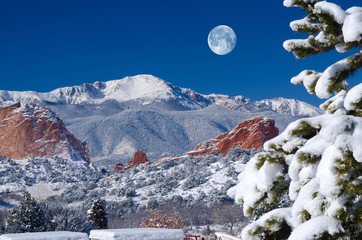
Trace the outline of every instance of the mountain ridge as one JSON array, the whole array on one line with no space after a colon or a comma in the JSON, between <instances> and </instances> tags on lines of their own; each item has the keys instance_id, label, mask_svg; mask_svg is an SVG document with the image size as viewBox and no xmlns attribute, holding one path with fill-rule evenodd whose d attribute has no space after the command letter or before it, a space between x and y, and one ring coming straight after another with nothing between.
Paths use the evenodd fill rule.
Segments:
<instances>
[{"instance_id":1,"label":"mountain ridge","mask_svg":"<svg viewBox=\"0 0 362 240\"><path fill-rule=\"evenodd\" d=\"M198 93L190 89L175 86L172 84L154 76L145 74L122 78L118 80L112 80L104 82L85 83L78 86L66 87L58 88L52 91L43 93L32 91L12 91L0 90L0 102L12 101L11 102L59 104L100 104L109 100L114 100L120 103L134 101L139 101L143 105L148 105L154 102L159 102L164 101L173 102L190 110L194 110L204 108L211 105L219 105L234 110L249 112L257 110L264 110L269 109L283 114L287 113L293 116L314 116L322 113L319 109L307 103L293 99L278 98L255 101L240 95L232 97L227 95L213 93L208 95Z\"/></svg>"}]
</instances>

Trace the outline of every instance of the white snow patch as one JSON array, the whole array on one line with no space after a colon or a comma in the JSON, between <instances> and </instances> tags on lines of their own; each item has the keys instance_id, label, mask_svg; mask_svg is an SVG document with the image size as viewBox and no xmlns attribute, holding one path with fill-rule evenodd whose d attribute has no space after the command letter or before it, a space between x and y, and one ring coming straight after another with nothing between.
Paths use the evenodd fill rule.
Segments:
<instances>
[{"instance_id":1,"label":"white snow patch","mask_svg":"<svg viewBox=\"0 0 362 240\"><path fill-rule=\"evenodd\" d=\"M0 240L87 240L89 239L87 234L85 233L74 232L64 231L59 231L57 232L41 232L23 233L9 234L5 234L0 236Z\"/></svg>"},{"instance_id":2,"label":"white snow patch","mask_svg":"<svg viewBox=\"0 0 362 240\"><path fill-rule=\"evenodd\" d=\"M289 222L289 221L291 217L291 209L289 208L285 208L281 209L276 209L269 212L265 214L256 221L252 223L245 227L242 231L242 239L250 240L259 239L249 235L249 232L253 232L257 227L266 227L267 223L266 224L267 220L274 219L278 222L280 222L284 221ZM279 226L275 225L269 230L273 231L277 231Z\"/></svg>"},{"instance_id":3,"label":"white snow patch","mask_svg":"<svg viewBox=\"0 0 362 240\"><path fill-rule=\"evenodd\" d=\"M349 15L348 14L344 22L342 29L344 40L345 42L349 42L360 41L362 38L362 8L355 8L353 12Z\"/></svg>"},{"instance_id":4,"label":"white snow patch","mask_svg":"<svg viewBox=\"0 0 362 240\"><path fill-rule=\"evenodd\" d=\"M354 110L355 108L356 107L352 105L355 103L357 103L362 101L362 83L361 83L349 90L344 100L344 107L348 110Z\"/></svg>"},{"instance_id":5,"label":"white snow patch","mask_svg":"<svg viewBox=\"0 0 362 240\"><path fill-rule=\"evenodd\" d=\"M319 237L324 233L327 232L332 235L343 230L343 229L339 222L332 218L325 216L321 216L312 219L300 225L294 229L288 240L312 240Z\"/></svg>"},{"instance_id":6,"label":"white snow patch","mask_svg":"<svg viewBox=\"0 0 362 240\"><path fill-rule=\"evenodd\" d=\"M60 195L62 191L53 191L49 183L39 183L37 184L36 184L27 188L27 190L31 195L33 197L39 199L45 199L50 196L59 195Z\"/></svg>"},{"instance_id":7,"label":"white snow patch","mask_svg":"<svg viewBox=\"0 0 362 240\"><path fill-rule=\"evenodd\" d=\"M322 74L318 81L317 82L315 89L316 95L321 99L330 97L332 93L330 93L328 89L331 84L333 83L332 80L335 77L341 72L347 70L351 69L350 68L348 64L348 59L350 58L345 58L328 67Z\"/></svg>"},{"instance_id":8,"label":"white snow patch","mask_svg":"<svg viewBox=\"0 0 362 240\"><path fill-rule=\"evenodd\" d=\"M325 1L323 1L315 4L315 8L318 13L327 13L332 16L337 23L342 24L343 24L346 14L345 12L339 5Z\"/></svg>"},{"instance_id":9,"label":"white snow patch","mask_svg":"<svg viewBox=\"0 0 362 240\"><path fill-rule=\"evenodd\" d=\"M138 150L134 147L134 143L131 141L126 137L124 137L117 145L114 149L113 152L113 154L122 155L127 157L131 157L133 153L134 153Z\"/></svg>"},{"instance_id":10,"label":"white snow patch","mask_svg":"<svg viewBox=\"0 0 362 240\"><path fill-rule=\"evenodd\" d=\"M293 6L293 4L297 1L295 0L284 0L283 4L285 7L289 7ZM319 0L302 0L306 3L312 3L317 1Z\"/></svg>"},{"instance_id":11,"label":"white snow patch","mask_svg":"<svg viewBox=\"0 0 362 240\"><path fill-rule=\"evenodd\" d=\"M92 230L89 237L92 239L101 240L113 240L111 239L118 240L182 240L186 237L182 229L173 229L151 228L131 228L129 229L118 229L96 230Z\"/></svg>"},{"instance_id":12,"label":"white snow patch","mask_svg":"<svg viewBox=\"0 0 362 240\"><path fill-rule=\"evenodd\" d=\"M309 39L292 39L284 41L283 45L284 49L291 53L293 46L297 45L302 46L308 48L313 48L313 46L309 43Z\"/></svg>"}]
</instances>

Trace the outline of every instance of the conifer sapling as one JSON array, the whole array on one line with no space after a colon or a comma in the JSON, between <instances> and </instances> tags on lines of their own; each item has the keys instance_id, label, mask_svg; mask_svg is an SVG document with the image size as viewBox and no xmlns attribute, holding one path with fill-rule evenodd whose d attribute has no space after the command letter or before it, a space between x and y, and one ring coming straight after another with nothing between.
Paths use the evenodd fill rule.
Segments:
<instances>
[{"instance_id":1,"label":"conifer sapling","mask_svg":"<svg viewBox=\"0 0 362 240\"><path fill-rule=\"evenodd\" d=\"M107 229L108 227L108 221L107 214L105 210L103 202L101 199L98 199L94 201L91 208L87 211L87 218L89 223L93 225L98 229Z\"/></svg>"}]
</instances>

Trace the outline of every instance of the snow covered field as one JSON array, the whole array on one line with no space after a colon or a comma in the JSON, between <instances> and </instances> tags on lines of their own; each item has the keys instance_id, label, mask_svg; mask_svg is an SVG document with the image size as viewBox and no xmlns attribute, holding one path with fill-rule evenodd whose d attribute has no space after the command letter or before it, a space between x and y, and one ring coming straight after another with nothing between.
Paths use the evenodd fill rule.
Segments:
<instances>
[{"instance_id":1,"label":"snow covered field","mask_svg":"<svg viewBox=\"0 0 362 240\"><path fill-rule=\"evenodd\" d=\"M9 234L5 234L0 236L0 240L87 240L89 239L87 234L85 233L81 233L65 231L58 231L56 232L39 232L27 233Z\"/></svg>"},{"instance_id":2,"label":"snow covered field","mask_svg":"<svg viewBox=\"0 0 362 240\"><path fill-rule=\"evenodd\" d=\"M181 240L185 239L185 235L182 229L173 229L151 228L130 228L128 229L118 229L96 230L92 230L89 236L91 240Z\"/></svg>"}]
</instances>

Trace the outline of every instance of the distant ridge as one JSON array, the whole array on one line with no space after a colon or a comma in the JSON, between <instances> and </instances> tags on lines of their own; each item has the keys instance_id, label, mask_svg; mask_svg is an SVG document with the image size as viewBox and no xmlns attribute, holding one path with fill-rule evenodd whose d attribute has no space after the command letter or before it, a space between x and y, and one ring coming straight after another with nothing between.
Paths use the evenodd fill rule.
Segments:
<instances>
[{"instance_id":1,"label":"distant ridge","mask_svg":"<svg viewBox=\"0 0 362 240\"><path fill-rule=\"evenodd\" d=\"M322 112L317 108L309 104L293 99L278 98L255 101L243 96L239 96L231 97L227 95L217 94L204 95L196 92L190 89L178 87L159 78L149 75L137 75L117 80L113 80L105 82L84 83L84 84L77 86L59 88L47 93L43 93L31 91L25 91L21 92L0 90L0 102L4 102L8 101L13 102L31 103L64 104L98 104L110 100L114 100L120 103L136 101L143 105L148 105L152 103L164 101L165 102L171 102L190 110L201 109L211 105L217 105L225 107L229 109L247 112L250 112L269 109L277 112L294 116L313 116L318 115Z\"/></svg>"}]
</instances>

